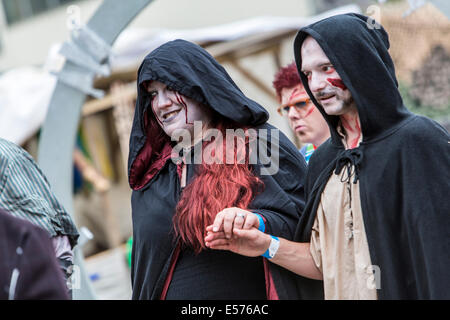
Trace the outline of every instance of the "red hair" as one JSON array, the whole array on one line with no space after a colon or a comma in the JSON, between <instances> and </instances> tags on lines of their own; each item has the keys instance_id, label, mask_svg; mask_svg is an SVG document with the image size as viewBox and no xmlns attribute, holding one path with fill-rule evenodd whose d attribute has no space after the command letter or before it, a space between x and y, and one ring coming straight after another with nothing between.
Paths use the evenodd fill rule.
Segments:
<instances>
[{"instance_id":1,"label":"red hair","mask_svg":"<svg viewBox=\"0 0 450 320\"><path fill-rule=\"evenodd\" d=\"M281 92L283 88L291 88L299 84L302 84L300 77L298 73L297 67L295 62L292 63L280 69L275 76L273 83L273 87L275 88L279 101L281 101Z\"/></svg>"},{"instance_id":2,"label":"red hair","mask_svg":"<svg viewBox=\"0 0 450 320\"><path fill-rule=\"evenodd\" d=\"M247 209L256 194L262 191L264 185L260 178L254 175L249 164L250 149L249 144L251 137L247 134L243 136L236 134L233 150L226 150L226 129L242 129L245 133L245 129L231 121L217 114L213 114L211 119L221 119L210 124L210 128L216 128L221 132L223 139L215 139L203 142L203 151L207 148L211 151L211 157L220 161L205 161L204 156L195 178L184 189L175 209L173 220L175 235L180 238L183 245L190 247L197 253L206 248L204 241L206 227L212 224L217 213L228 207L235 207ZM146 142L130 168L130 185L135 190L141 189L148 183L170 158L172 150L170 138L162 130L157 117L153 113L150 105L144 115L144 126L147 136ZM189 123L187 117L187 106L182 96L176 92L176 101L186 109L186 123ZM231 158L231 164L226 163Z\"/></svg>"},{"instance_id":3,"label":"red hair","mask_svg":"<svg viewBox=\"0 0 450 320\"><path fill-rule=\"evenodd\" d=\"M225 157L230 150L225 150L226 146L225 134L227 129L233 128L232 124L220 123L214 127L223 134L222 145L214 140L210 142L203 142L203 151L207 145L213 144L213 150L218 150L222 148L223 159L222 163L207 164L203 161L198 174L192 182L185 187L179 200L173 220L175 234L180 237L182 243L192 248L197 253L206 248L204 241L206 227L212 224L217 213L228 207L237 207L246 210L256 194L262 191L263 183L259 178L254 175L248 162L248 136L244 140L236 134L237 141L234 145L234 164L227 164ZM239 155L245 155L245 159L239 159ZM212 157L218 155L212 151Z\"/></svg>"}]
</instances>

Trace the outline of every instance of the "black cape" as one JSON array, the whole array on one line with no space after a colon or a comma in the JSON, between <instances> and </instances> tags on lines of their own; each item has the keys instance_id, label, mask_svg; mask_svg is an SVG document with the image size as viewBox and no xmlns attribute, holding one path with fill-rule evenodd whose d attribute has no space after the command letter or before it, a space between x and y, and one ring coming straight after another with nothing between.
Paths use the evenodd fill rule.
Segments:
<instances>
[{"instance_id":1,"label":"black cape","mask_svg":"<svg viewBox=\"0 0 450 320\"><path fill-rule=\"evenodd\" d=\"M46 230L40 228L22 219L14 217L0 209L0 300L12 299L17 300L65 300L69 299L68 290L65 284L65 278L60 268L54 253L53 246Z\"/></svg>"},{"instance_id":2,"label":"black cape","mask_svg":"<svg viewBox=\"0 0 450 320\"><path fill-rule=\"evenodd\" d=\"M351 93L357 105L364 140L357 149L361 202L362 211L372 264L379 267L381 285L377 291L379 299L450 299L450 197L450 137L448 132L435 121L409 112L404 105L400 96L393 63L388 52L389 44L388 36L383 28L375 29L368 28L367 17L356 14L346 14L332 17L315 23L300 30L295 39L294 46L296 63L303 83L308 93L327 121L331 132L331 138L318 148L312 156L309 163L306 186L307 203L296 234L297 241L309 242L321 192L339 161L353 158L346 152L336 129L338 117L327 115L311 94L306 77L301 71L301 45L308 35L313 37L320 45Z\"/></svg>"},{"instance_id":3,"label":"black cape","mask_svg":"<svg viewBox=\"0 0 450 320\"><path fill-rule=\"evenodd\" d=\"M262 106L244 95L220 64L201 47L183 40L176 40L167 43L156 49L145 58L138 71L138 96L130 141L129 168L129 181L132 188L133 247L132 252L132 271L133 299L160 299L177 242L173 235L172 218L181 192L177 166L165 156L164 146L160 146L157 150L149 150L145 146L147 140L154 137L147 137L145 121L156 121L151 110L146 110L150 107L149 97L142 85L144 81L157 80L169 86L183 95L212 108L219 114L240 124L258 129L270 130L275 128L267 123L268 113ZM304 206L304 182L306 171L306 164L297 149L279 130L279 158L280 168L276 174L261 176L265 186L264 192L256 196L249 207L263 215L268 220L266 232L289 239L293 238L298 220ZM268 263L278 298L283 299L300 299L294 274L273 264ZM322 297L321 282L312 281L302 287L306 293L302 297ZM194 165L187 164L188 182L195 177ZM257 175L259 163L253 166Z\"/></svg>"}]
</instances>

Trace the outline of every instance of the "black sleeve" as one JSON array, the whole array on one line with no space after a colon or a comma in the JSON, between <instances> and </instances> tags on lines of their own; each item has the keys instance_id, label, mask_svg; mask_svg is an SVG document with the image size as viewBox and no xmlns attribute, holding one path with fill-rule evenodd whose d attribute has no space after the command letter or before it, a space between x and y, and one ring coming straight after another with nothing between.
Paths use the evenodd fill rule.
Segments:
<instances>
[{"instance_id":1,"label":"black sleeve","mask_svg":"<svg viewBox=\"0 0 450 320\"><path fill-rule=\"evenodd\" d=\"M19 271L14 299L25 300L64 300L69 299L67 287L64 280L64 276L57 262L51 241L45 231L37 228L32 228L25 236L18 253L19 255L17 270Z\"/></svg>"},{"instance_id":2,"label":"black sleeve","mask_svg":"<svg viewBox=\"0 0 450 320\"><path fill-rule=\"evenodd\" d=\"M305 205L304 187L306 171L306 164L304 159L298 150L283 133L279 131L278 153L271 160L272 169L271 174L262 174L261 167L268 166L263 163L259 163L255 166L256 174L261 178L264 183L264 188L263 192L256 196L250 208L254 213L258 213L266 220L265 224L266 228L265 232L291 240L293 237L298 220L302 213ZM279 130L267 125L269 145L274 142L271 135L271 130Z\"/></svg>"}]
</instances>

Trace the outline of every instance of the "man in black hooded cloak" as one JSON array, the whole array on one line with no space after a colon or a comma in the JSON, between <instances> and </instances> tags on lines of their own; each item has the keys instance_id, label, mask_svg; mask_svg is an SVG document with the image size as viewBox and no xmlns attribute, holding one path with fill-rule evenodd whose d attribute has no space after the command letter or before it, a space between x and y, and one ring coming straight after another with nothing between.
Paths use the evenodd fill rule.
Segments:
<instances>
[{"instance_id":1,"label":"man in black hooded cloak","mask_svg":"<svg viewBox=\"0 0 450 320\"><path fill-rule=\"evenodd\" d=\"M270 261L308 278L323 279L326 299L450 299L450 199L450 137L448 132L433 120L411 113L404 105L399 92L393 63L388 52L389 44L388 36L382 26L371 23L367 17L357 14L345 14L327 18L301 29L295 38L294 51L298 70L306 90L330 127L331 137L317 149L310 159L306 183L306 206L297 228L295 242L279 239L274 247L274 238L254 230L235 230L236 239L227 240L209 235L209 247L229 250L251 256L257 255L273 247Z\"/></svg>"}]
</instances>

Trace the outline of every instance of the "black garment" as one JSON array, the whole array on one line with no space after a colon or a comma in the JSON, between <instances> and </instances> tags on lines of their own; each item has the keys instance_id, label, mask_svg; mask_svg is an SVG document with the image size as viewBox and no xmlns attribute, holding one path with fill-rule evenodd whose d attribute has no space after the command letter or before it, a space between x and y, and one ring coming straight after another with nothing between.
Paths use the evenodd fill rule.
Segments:
<instances>
[{"instance_id":1,"label":"black garment","mask_svg":"<svg viewBox=\"0 0 450 320\"><path fill-rule=\"evenodd\" d=\"M133 233L132 268L133 299L160 299L177 241L173 234L172 219L181 193L179 177L176 164L165 156L167 152L164 145L150 151L145 142L156 137L147 137L145 121L156 121L150 108L149 95L142 86L143 81L158 80L183 95L212 108L218 115L232 120L244 126L268 130L268 140L271 141L271 130L278 130L266 123L269 115L264 108L244 95L222 67L200 46L181 40L176 40L167 43L156 49L145 58L138 71L138 96L130 143L129 166L129 184L134 190L132 194ZM260 176L265 185L263 192L256 196L250 205L250 209L257 211L267 220L266 232L289 239L293 238L298 219L304 206L304 190L303 185L306 168L306 164L294 145L279 130L279 169L276 174ZM273 264L269 264L278 296L282 299L294 299L298 297L294 274ZM222 259L226 264L222 267L231 271L239 259L236 255L218 251L215 255L233 257L237 259ZM187 164L187 184L195 177L195 164ZM322 294L321 282L314 282L315 288L306 292ZM253 167L255 174L259 175L262 164L260 160ZM216 276L222 277L221 281L226 281L225 274L216 272Z\"/></svg>"},{"instance_id":2,"label":"black garment","mask_svg":"<svg viewBox=\"0 0 450 320\"><path fill-rule=\"evenodd\" d=\"M46 231L22 219L14 217L1 210L0 211L0 300L6 299L27 300L40 300L49 299L65 300L69 298L64 280L64 276L55 258L53 246Z\"/></svg>"},{"instance_id":3,"label":"black garment","mask_svg":"<svg viewBox=\"0 0 450 320\"><path fill-rule=\"evenodd\" d=\"M266 299L264 272L262 258L259 257L253 258L237 255L227 251L205 250L196 256L192 250L187 249L181 252L166 296L166 300L181 300L185 299L194 300L217 300L221 299L230 300L262 300Z\"/></svg>"},{"instance_id":4,"label":"black garment","mask_svg":"<svg viewBox=\"0 0 450 320\"><path fill-rule=\"evenodd\" d=\"M381 286L377 291L379 299L450 299L450 202L449 198L450 184L450 137L447 131L434 121L409 112L404 105L397 87L394 66L388 52L389 44L388 36L383 28L373 29L366 24L367 17L356 14L346 14L328 18L301 29L297 35L294 44L296 62L301 78L306 90L329 124L331 137L314 152L309 163L306 186L307 202L304 213L300 220L296 236L297 241L309 242L312 228L322 191L336 166L342 166L342 161L350 161L358 166L355 178L359 179L362 210L372 264L379 267ZM306 78L301 71L301 45L308 35L312 36L319 44L351 93L358 109L363 137L362 144L351 153L346 152L336 129L338 116L328 116L313 97Z\"/></svg>"}]
</instances>

